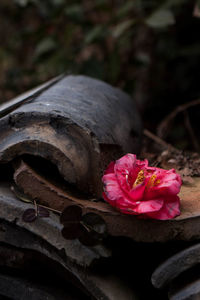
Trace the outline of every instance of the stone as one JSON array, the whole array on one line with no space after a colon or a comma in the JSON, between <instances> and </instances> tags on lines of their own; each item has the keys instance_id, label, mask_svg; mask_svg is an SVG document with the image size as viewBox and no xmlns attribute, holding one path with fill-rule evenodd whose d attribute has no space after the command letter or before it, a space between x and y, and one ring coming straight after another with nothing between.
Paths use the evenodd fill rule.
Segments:
<instances>
[{"instance_id":1,"label":"stone","mask_svg":"<svg viewBox=\"0 0 200 300\"><path fill-rule=\"evenodd\" d=\"M200 279L194 281L184 285L182 288L177 289L173 289L173 291L170 291L169 294L169 299L172 300L196 300L200 299Z\"/></svg>"},{"instance_id":2,"label":"stone","mask_svg":"<svg viewBox=\"0 0 200 300\"><path fill-rule=\"evenodd\" d=\"M22 202L17 199L10 190L9 185L1 182L0 189L0 266L11 268L12 275L2 274L0 269L0 295L12 298L16 292L17 297L14 299L24 299L31 298L30 291L36 295L34 299L69 299L79 299L84 300L82 296L73 298L73 294L65 290L66 285L73 286L87 297L85 299L108 300L112 300L116 299L116 292L124 300L137 300L134 290L118 277L112 274L112 270L105 270L107 275L103 276L102 272L98 273L94 268L90 269L89 267L100 261L110 257L110 252L102 246L88 247L84 246L77 240L69 241L64 239L61 234L61 225L59 222L59 217L52 212L49 218L41 218L32 223L23 222L21 218L23 211L30 207L35 207L31 204ZM44 285L40 279L40 283L27 279L25 271L29 273L35 268L42 273L42 264L48 271L45 276L51 276L56 279L60 277L64 280L56 298L56 284L48 285ZM19 278L16 274L16 270L20 270L24 276Z\"/></svg>"},{"instance_id":3,"label":"stone","mask_svg":"<svg viewBox=\"0 0 200 300\"><path fill-rule=\"evenodd\" d=\"M25 162L22 161L15 166L14 179L19 188L32 199L36 199L41 204L52 208L62 212L64 208L70 205L79 205L82 209L84 213L91 212L99 214L103 218L107 225L108 233L113 236L124 236L132 238L134 241L145 242L164 242L176 240L183 240L187 241L200 238L199 225L200 227L200 206L196 205L196 211L190 209L192 206L193 201L197 204L198 194L191 194L190 202L191 206L189 206L189 200L186 196L188 193L188 186L182 186L182 190L180 194L182 205L182 214L178 217L172 220L163 221L142 219L135 216L130 216L122 214L115 210L107 202L89 200L85 198L79 198L69 191L62 189L42 176Z\"/></svg>"},{"instance_id":4,"label":"stone","mask_svg":"<svg viewBox=\"0 0 200 300\"><path fill-rule=\"evenodd\" d=\"M7 163L11 161L15 158L26 154L43 158L49 161L55 165L64 179L69 183L74 185L84 193L92 194L97 197L101 196L102 186L101 178L104 168L113 160L128 152L138 153L141 145L142 127L140 116L137 110L135 102L125 93L101 81L84 76L64 76L40 88L37 88L35 93L31 92L29 96L19 97L19 102L16 100L6 107L0 107L0 125L1 129L0 136L0 163Z\"/></svg>"},{"instance_id":5,"label":"stone","mask_svg":"<svg viewBox=\"0 0 200 300\"><path fill-rule=\"evenodd\" d=\"M69 292L65 291L63 291L63 288L58 288L50 286L46 286L30 280L30 279L8 275L2 274L0 274L0 297L7 297L5 298L0 298L2 299L6 299L25 300L29 299L30 300L66 300L70 300L85 299L82 297L78 299L76 294L74 295ZM85 300L87 299L86 297Z\"/></svg>"},{"instance_id":6,"label":"stone","mask_svg":"<svg viewBox=\"0 0 200 300\"><path fill-rule=\"evenodd\" d=\"M0 183L0 218L9 222L18 228L17 226L24 229L28 231L26 238L22 238L22 235L16 233L17 239L8 237L11 235L5 235L3 228L0 233L4 239L10 238L9 241L5 240L5 242L9 242L13 241L13 245L18 246L23 245L23 241L28 241L28 236L32 233L40 237L44 241L48 243L55 248L58 252L63 251L65 252L69 260L77 264L77 265L88 266L92 264L96 260L100 258L101 256L105 258L110 256L110 252L108 250L101 248L89 248L84 246L76 240L72 241L68 241L63 238L61 234L62 226L59 221L59 216L51 212L49 218L38 218L35 222L31 223L27 223L22 220L22 214L26 209L34 207L32 204L24 203L18 200L13 194L10 189L8 184L4 183ZM35 246L37 251L37 243L33 243L31 240L30 244L32 248L32 250Z\"/></svg>"},{"instance_id":7,"label":"stone","mask_svg":"<svg viewBox=\"0 0 200 300\"><path fill-rule=\"evenodd\" d=\"M199 243L195 245L187 248L179 252L162 263L154 272L151 279L153 285L157 288L163 288L167 286L172 281L183 273L200 263L200 245Z\"/></svg>"}]
</instances>

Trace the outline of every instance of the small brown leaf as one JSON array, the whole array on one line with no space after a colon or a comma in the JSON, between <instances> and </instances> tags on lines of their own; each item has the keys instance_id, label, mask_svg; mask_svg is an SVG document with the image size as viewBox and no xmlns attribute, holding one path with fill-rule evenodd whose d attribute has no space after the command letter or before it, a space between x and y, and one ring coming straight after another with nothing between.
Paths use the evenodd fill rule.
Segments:
<instances>
[{"instance_id":1,"label":"small brown leaf","mask_svg":"<svg viewBox=\"0 0 200 300\"><path fill-rule=\"evenodd\" d=\"M79 238L80 235L82 231L81 224L79 223L73 223L75 224L67 223L69 224L65 224L65 225L61 232L62 232L63 237L68 240L72 240L78 238Z\"/></svg>"},{"instance_id":2,"label":"small brown leaf","mask_svg":"<svg viewBox=\"0 0 200 300\"><path fill-rule=\"evenodd\" d=\"M94 246L102 242L103 238L107 237L106 236L107 230L106 224L102 217L97 214L93 213L86 213L82 218L81 223L83 227L82 228L81 234L79 238L79 241L83 244L87 246Z\"/></svg>"},{"instance_id":3,"label":"small brown leaf","mask_svg":"<svg viewBox=\"0 0 200 300\"><path fill-rule=\"evenodd\" d=\"M22 216L22 220L25 222L32 222L36 220L37 216L35 209L30 208L26 210L25 210Z\"/></svg>"},{"instance_id":4,"label":"small brown leaf","mask_svg":"<svg viewBox=\"0 0 200 300\"><path fill-rule=\"evenodd\" d=\"M83 215L82 219L82 223L83 223L85 227L87 227L89 232L92 232L90 233L99 237L101 237L105 235L106 231L106 224L102 217L97 214L93 213L88 213L84 215Z\"/></svg>"},{"instance_id":5,"label":"small brown leaf","mask_svg":"<svg viewBox=\"0 0 200 300\"><path fill-rule=\"evenodd\" d=\"M82 210L80 206L76 205L72 205L67 207L63 210L63 211L60 217L60 221L64 226L68 223L79 223L81 219L82 214Z\"/></svg>"},{"instance_id":6,"label":"small brown leaf","mask_svg":"<svg viewBox=\"0 0 200 300\"><path fill-rule=\"evenodd\" d=\"M39 217L49 217L49 213L48 209L45 208L38 205L37 207L38 211L37 212Z\"/></svg>"},{"instance_id":7,"label":"small brown leaf","mask_svg":"<svg viewBox=\"0 0 200 300\"><path fill-rule=\"evenodd\" d=\"M79 240L83 245L91 247L100 244L101 240L99 240L99 239L92 236L90 232L88 232L88 230L86 228L82 227L81 230L81 234L79 238Z\"/></svg>"}]
</instances>

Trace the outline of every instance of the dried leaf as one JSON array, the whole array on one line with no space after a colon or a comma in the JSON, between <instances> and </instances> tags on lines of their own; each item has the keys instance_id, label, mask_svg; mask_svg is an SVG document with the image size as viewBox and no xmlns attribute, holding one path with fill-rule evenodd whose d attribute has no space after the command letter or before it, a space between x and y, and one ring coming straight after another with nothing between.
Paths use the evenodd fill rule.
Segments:
<instances>
[{"instance_id":1,"label":"dried leaf","mask_svg":"<svg viewBox=\"0 0 200 300\"><path fill-rule=\"evenodd\" d=\"M194 185L194 179L190 176L182 176L182 181L184 185Z\"/></svg>"},{"instance_id":2,"label":"dried leaf","mask_svg":"<svg viewBox=\"0 0 200 300\"><path fill-rule=\"evenodd\" d=\"M18 199L26 203L33 203L33 202L29 197L25 195L20 191L16 185L12 185L14 186L11 186L11 190L15 195Z\"/></svg>"},{"instance_id":3,"label":"dried leaf","mask_svg":"<svg viewBox=\"0 0 200 300\"><path fill-rule=\"evenodd\" d=\"M157 157L157 161L159 161L159 167L167 169L174 168L179 172L182 177L187 176L200 176L200 158L199 154L195 153L184 152L180 151L179 153L168 150L163 152Z\"/></svg>"}]
</instances>

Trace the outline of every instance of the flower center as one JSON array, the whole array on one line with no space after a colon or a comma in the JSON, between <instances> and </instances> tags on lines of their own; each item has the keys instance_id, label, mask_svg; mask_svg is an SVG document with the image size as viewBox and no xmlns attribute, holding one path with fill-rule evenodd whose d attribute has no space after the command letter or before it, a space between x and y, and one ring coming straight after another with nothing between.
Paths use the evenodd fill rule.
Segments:
<instances>
[{"instance_id":1,"label":"flower center","mask_svg":"<svg viewBox=\"0 0 200 300\"><path fill-rule=\"evenodd\" d=\"M157 177L154 173L150 178L148 182L146 187L149 188L150 188L160 183L160 182L159 178L157 181L156 178Z\"/></svg>"},{"instance_id":2,"label":"flower center","mask_svg":"<svg viewBox=\"0 0 200 300\"><path fill-rule=\"evenodd\" d=\"M133 184L132 188L136 188L135 187L143 182L145 177L144 175L144 171L142 170L140 170L134 183Z\"/></svg>"}]
</instances>

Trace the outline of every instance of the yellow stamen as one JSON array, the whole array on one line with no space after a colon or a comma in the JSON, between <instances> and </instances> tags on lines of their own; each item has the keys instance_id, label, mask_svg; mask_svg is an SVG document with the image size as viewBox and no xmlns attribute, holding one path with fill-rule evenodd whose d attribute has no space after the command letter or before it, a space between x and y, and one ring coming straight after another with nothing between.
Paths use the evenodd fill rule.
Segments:
<instances>
[{"instance_id":1,"label":"yellow stamen","mask_svg":"<svg viewBox=\"0 0 200 300\"><path fill-rule=\"evenodd\" d=\"M147 188L150 188L160 183L160 179L156 180L156 176L157 177L154 173L150 178L147 184Z\"/></svg>"},{"instance_id":2,"label":"yellow stamen","mask_svg":"<svg viewBox=\"0 0 200 300\"><path fill-rule=\"evenodd\" d=\"M142 170L140 170L134 183L133 182L133 187L131 188L135 188L135 187L143 182L145 177L144 175L144 171Z\"/></svg>"}]
</instances>

